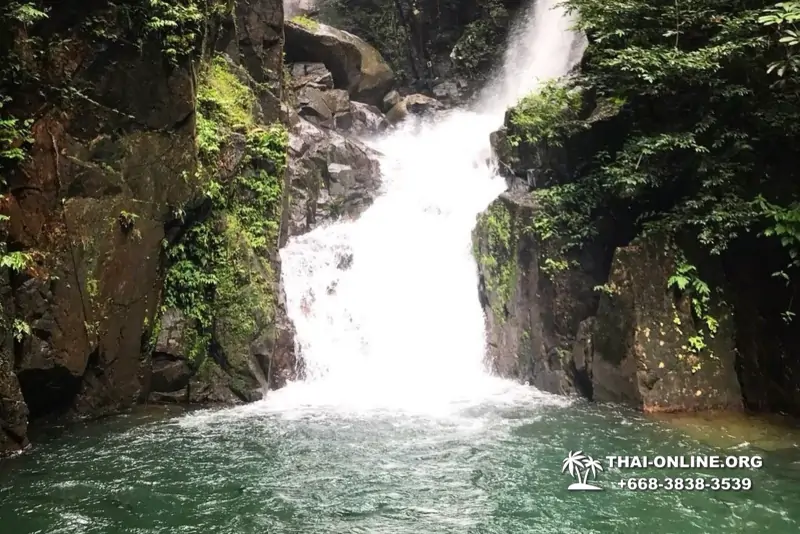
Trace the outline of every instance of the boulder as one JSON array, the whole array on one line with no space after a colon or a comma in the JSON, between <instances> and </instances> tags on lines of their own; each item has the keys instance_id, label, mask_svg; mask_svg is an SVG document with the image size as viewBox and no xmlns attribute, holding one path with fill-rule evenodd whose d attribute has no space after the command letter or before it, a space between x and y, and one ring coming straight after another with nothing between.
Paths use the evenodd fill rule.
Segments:
<instances>
[{"instance_id":1,"label":"boulder","mask_svg":"<svg viewBox=\"0 0 800 534\"><path fill-rule=\"evenodd\" d=\"M285 25L285 47L288 60L298 62L322 62L331 71L335 87L347 90L353 100L380 106L383 97L391 88L394 83L394 73L376 49L354 35L320 23L300 23L287 21Z\"/></svg>"},{"instance_id":2,"label":"boulder","mask_svg":"<svg viewBox=\"0 0 800 534\"><path fill-rule=\"evenodd\" d=\"M298 112L300 116L321 125L330 125L333 118L333 113L330 109L324 92L314 87L306 86L301 89L297 95Z\"/></svg>"},{"instance_id":3,"label":"boulder","mask_svg":"<svg viewBox=\"0 0 800 534\"><path fill-rule=\"evenodd\" d=\"M159 332L154 350L151 368L150 391L157 393L171 393L185 388L194 374L195 370L191 364L188 347L190 329L185 316L178 309L169 309L162 314Z\"/></svg>"},{"instance_id":4,"label":"boulder","mask_svg":"<svg viewBox=\"0 0 800 534\"><path fill-rule=\"evenodd\" d=\"M288 171L292 189L292 200L290 222L290 235L297 235L307 232L321 223L336 219L342 216L356 217L372 203L380 187L380 168L377 159L378 153L355 139L347 138L337 132L321 128L305 120L301 121L290 130Z\"/></svg>"},{"instance_id":5,"label":"boulder","mask_svg":"<svg viewBox=\"0 0 800 534\"><path fill-rule=\"evenodd\" d=\"M718 328L713 337L706 331L704 336L705 349L692 351L689 339L699 334L701 326L693 316L690 298L687 294L678 298L666 283L676 270L676 252L663 238L651 237L638 239L615 252L606 292L601 298L589 347L585 342L579 352L592 355L588 357L593 399L628 403L648 412L668 412L742 408L742 396L736 371L733 319L730 310L720 302L713 302L710 313L718 322Z\"/></svg>"},{"instance_id":6,"label":"boulder","mask_svg":"<svg viewBox=\"0 0 800 534\"><path fill-rule=\"evenodd\" d=\"M392 90L383 97L382 102L382 111L387 112L398 103L399 103L402 98L398 91Z\"/></svg>"},{"instance_id":7,"label":"boulder","mask_svg":"<svg viewBox=\"0 0 800 534\"><path fill-rule=\"evenodd\" d=\"M194 370L186 358L176 357L161 353L153 354L152 363L151 378L150 389L151 393L170 393L179 391L185 388L189 383L194 374Z\"/></svg>"},{"instance_id":8,"label":"boulder","mask_svg":"<svg viewBox=\"0 0 800 534\"><path fill-rule=\"evenodd\" d=\"M405 119L408 115L423 116L428 115L436 111L444 109L443 105L435 99L421 94L412 94L403 98L390 109L386 116L389 123L396 124Z\"/></svg>"},{"instance_id":9,"label":"boulder","mask_svg":"<svg viewBox=\"0 0 800 534\"><path fill-rule=\"evenodd\" d=\"M292 86L296 91L306 86L311 86L321 90L333 89L334 85L332 74L323 63L304 63L302 62L293 64L290 69L292 80Z\"/></svg>"},{"instance_id":10,"label":"boulder","mask_svg":"<svg viewBox=\"0 0 800 534\"><path fill-rule=\"evenodd\" d=\"M324 98L327 105L330 110L334 115L349 112L351 108L351 104L348 92L340 89L332 89L334 90L329 90L324 93Z\"/></svg>"},{"instance_id":11,"label":"boulder","mask_svg":"<svg viewBox=\"0 0 800 534\"><path fill-rule=\"evenodd\" d=\"M347 114L347 122L337 123L337 128L356 136L368 136L377 134L383 132L389 127L389 123L377 107L359 102L351 102L349 115Z\"/></svg>"}]
</instances>

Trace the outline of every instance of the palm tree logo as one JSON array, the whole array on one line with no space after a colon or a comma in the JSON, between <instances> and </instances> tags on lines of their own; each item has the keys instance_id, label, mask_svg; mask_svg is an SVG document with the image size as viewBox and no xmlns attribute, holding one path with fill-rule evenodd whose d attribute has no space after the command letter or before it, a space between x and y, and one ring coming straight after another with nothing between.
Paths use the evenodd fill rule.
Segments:
<instances>
[{"instance_id":1,"label":"palm tree logo","mask_svg":"<svg viewBox=\"0 0 800 534\"><path fill-rule=\"evenodd\" d=\"M595 480L598 471L603 471L603 468L599 461L593 459L591 456L585 455L580 451L570 451L566 459L563 460L562 467L562 474L566 472L577 479L577 482L571 484L567 489L573 491L602 490L603 488L586 483L590 473Z\"/></svg>"}]
</instances>

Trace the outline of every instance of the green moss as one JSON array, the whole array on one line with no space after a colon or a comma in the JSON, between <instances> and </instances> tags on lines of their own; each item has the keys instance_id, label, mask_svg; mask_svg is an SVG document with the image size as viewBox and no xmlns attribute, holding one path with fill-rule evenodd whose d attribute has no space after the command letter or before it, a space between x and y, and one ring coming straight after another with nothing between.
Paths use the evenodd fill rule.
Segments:
<instances>
[{"instance_id":1,"label":"green moss","mask_svg":"<svg viewBox=\"0 0 800 534\"><path fill-rule=\"evenodd\" d=\"M228 214L225 218L225 239L227 263L218 267L215 274L217 279L214 302L215 322L217 338L234 367L241 367L243 355L247 354L247 346L259 332L260 328L274 319L274 287L276 282L274 273L269 263L256 254L248 243L249 235L244 225L234 215Z\"/></svg>"},{"instance_id":2,"label":"green moss","mask_svg":"<svg viewBox=\"0 0 800 534\"><path fill-rule=\"evenodd\" d=\"M168 248L167 255L170 265L166 275L164 308L178 308L191 321L191 331L187 338L187 353L201 366L213 339L221 346L229 364L235 367L246 365L247 346L258 332L273 320L275 300L274 289L276 282L270 259L278 244L288 133L282 125L258 126L252 116L255 100L254 93L237 79L226 60L217 58L204 70L197 103L204 111L198 118L198 144L201 155L209 165L234 130L244 129L246 134L246 152L234 177L224 183L211 179L213 166L207 165L203 177L205 193L211 204L211 215L203 221L191 227L180 242Z\"/></svg>"},{"instance_id":3,"label":"green moss","mask_svg":"<svg viewBox=\"0 0 800 534\"><path fill-rule=\"evenodd\" d=\"M504 204L500 201L495 201L479 219L478 226L485 241L484 252L478 259L485 269L485 277L486 289L495 298L490 298L492 309L497 319L502 320L505 316L504 308L513 295L518 270L517 249L517 236L514 230L515 226L512 221L512 215Z\"/></svg>"},{"instance_id":4,"label":"green moss","mask_svg":"<svg viewBox=\"0 0 800 534\"><path fill-rule=\"evenodd\" d=\"M212 160L219 152L223 140L235 129L252 129L255 125L254 111L256 104L256 97L252 89L240 80L235 71L236 67L223 56L216 56L201 71L198 81L197 100L197 143L201 156L208 161Z\"/></svg>"},{"instance_id":5,"label":"green moss","mask_svg":"<svg viewBox=\"0 0 800 534\"><path fill-rule=\"evenodd\" d=\"M316 21L306 16L302 15L298 15L291 18L290 21L294 23L304 27L310 30L314 31L319 28L319 23Z\"/></svg>"}]
</instances>

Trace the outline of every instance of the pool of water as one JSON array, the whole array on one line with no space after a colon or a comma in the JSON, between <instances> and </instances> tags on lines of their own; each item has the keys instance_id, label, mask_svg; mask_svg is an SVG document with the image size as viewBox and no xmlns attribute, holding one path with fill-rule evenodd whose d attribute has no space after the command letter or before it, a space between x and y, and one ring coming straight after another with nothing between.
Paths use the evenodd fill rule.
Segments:
<instances>
[{"instance_id":1,"label":"pool of water","mask_svg":"<svg viewBox=\"0 0 800 534\"><path fill-rule=\"evenodd\" d=\"M452 406L450 410L427 415L389 411L344 411L315 407L286 409L264 402L234 409L201 411L176 415L127 415L92 424L43 440L29 453L0 464L0 532L12 534L45 533L240 533L381 533L498 533L670 533L800 533L800 455L796 431L774 426L764 447L727 423L715 426L715 419L651 419L622 408L567 401L530 391L528 398L511 402L488 401ZM697 477L696 471L613 470L607 464L594 483L605 490L580 493L566 490L574 479L560 470L567 452L579 449L601 460L608 455L759 454L765 463L760 470L704 472L708 476L745 476L752 479L752 491L635 491L619 488L616 483L622 476Z\"/></svg>"}]
</instances>

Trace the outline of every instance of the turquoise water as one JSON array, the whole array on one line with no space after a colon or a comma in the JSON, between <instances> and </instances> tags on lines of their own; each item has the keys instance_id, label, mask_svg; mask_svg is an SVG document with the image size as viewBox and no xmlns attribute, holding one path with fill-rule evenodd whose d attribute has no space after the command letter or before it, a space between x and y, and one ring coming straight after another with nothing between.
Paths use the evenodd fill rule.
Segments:
<instances>
[{"instance_id":1,"label":"turquoise water","mask_svg":"<svg viewBox=\"0 0 800 534\"><path fill-rule=\"evenodd\" d=\"M578 533L795 533L800 531L800 450L790 444L769 452L750 445L715 447L698 440L684 430L619 408L573 403L542 396L523 403L469 405L435 417L395 413L342 413L321 409L279 411L261 403L240 408L178 415L128 415L89 425L41 442L30 453L0 464L0 530L5 534L50 533L383 533ZM759 454L765 459L762 470L726 471L726 476L750 476L754 487L748 492L643 492L618 489L614 483L622 476L697 476L693 471L603 471L595 482L606 490L597 492L569 492L566 487L574 480L561 472L562 460L570 449L580 449L596 458L624 454Z\"/></svg>"}]
</instances>

